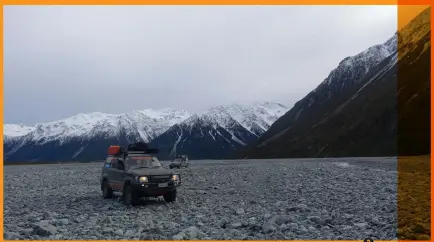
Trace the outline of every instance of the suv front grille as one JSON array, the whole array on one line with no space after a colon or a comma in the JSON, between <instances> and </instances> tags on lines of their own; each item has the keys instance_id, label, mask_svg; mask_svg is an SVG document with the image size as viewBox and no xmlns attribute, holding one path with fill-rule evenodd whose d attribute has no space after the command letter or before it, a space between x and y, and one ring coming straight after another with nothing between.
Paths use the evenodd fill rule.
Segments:
<instances>
[{"instance_id":1,"label":"suv front grille","mask_svg":"<svg viewBox=\"0 0 434 242\"><path fill-rule=\"evenodd\" d=\"M153 175L149 177L149 181L152 182L158 183L169 182L171 179L171 175Z\"/></svg>"}]
</instances>

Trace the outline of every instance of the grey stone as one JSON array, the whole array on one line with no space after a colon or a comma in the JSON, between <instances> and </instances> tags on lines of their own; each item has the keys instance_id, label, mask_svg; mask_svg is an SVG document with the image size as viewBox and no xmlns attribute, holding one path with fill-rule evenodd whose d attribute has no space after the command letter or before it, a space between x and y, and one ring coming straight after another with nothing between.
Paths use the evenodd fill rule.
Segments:
<instances>
[{"instance_id":1,"label":"grey stone","mask_svg":"<svg viewBox=\"0 0 434 242\"><path fill-rule=\"evenodd\" d=\"M4 239L7 240L12 240L20 237L21 236L17 233L13 232L4 232Z\"/></svg>"},{"instance_id":2,"label":"grey stone","mask_svg":"<svg viewBox=\"0 0 434 242\"><path fill-rule=\"evenodd\" d=\"M35 228L34 229L34 233L41 236L48 236L53 235L57 233L57 228L54 226L49 224L47 225L40 225Z\"/></svg>"},{"instance_id":3,"label":"grey stone","mask_svg":"<svg viewBox=\"0 0 434 242\"><path fill-rule=\"evenodd\" d=\"M237 211L235 213L238 215L243 215L245 212L243 208L239 208L235 210Z\"/></svg>"}]
</instances>

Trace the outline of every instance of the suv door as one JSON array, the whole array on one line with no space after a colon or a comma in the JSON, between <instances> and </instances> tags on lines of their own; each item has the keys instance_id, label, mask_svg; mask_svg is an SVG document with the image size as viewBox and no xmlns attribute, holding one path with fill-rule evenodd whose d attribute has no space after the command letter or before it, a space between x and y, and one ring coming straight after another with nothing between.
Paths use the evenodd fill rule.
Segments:
<instances>
[{"instance_id":1,"label":"suv door","mask_svg":"<svg viewBox=\"0 0 434 242\"><path fill-rule=\"evenodd\" d=\"M103 165L102 169L101 178L101 183L104 178L108 178L107 179L109 183L110 186L110 182L108 176L110 172L111 164L111 162L113 158L114 157L108 156Z\"/></svg>"},{"instance_id":2,"label":"suv door","mask_svg":"<svg viewBox=\"0 0 434 242\"><path fill-rule=\"evenodd\" d=\"M124 174L124 165L121 159L117 158L114 158L112 161L112 167L111 171L109 175L109 179L110 179L113 185L113 188L122 191L123 186Z\"/></svg>"}]
</instances>

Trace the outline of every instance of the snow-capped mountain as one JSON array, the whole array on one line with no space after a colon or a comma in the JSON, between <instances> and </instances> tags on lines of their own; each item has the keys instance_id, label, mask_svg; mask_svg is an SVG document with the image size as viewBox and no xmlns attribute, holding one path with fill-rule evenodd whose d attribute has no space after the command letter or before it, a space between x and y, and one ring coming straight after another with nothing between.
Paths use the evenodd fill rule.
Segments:
<instances>
[{"instance_id":1,"label":"snow-capped mountain","mask_svg":"<svg viewBox=\"0 0 434 242\"><path fill-rule=\"evenodd\" d=\"M169 128L175 124L186 120L190 115L187 111L181 110L167 109L155 110L148 109L144 110L121 114L108 114L96 112L85 114L80 114L64 119L46 123L38 124L33 127L27 127L23 125L4 124L4 151L6 160L50 160L81 159L83 154L87 158L87 153L91 153L91 148L95 155L90 156L93 158L101 157L101 152L106 152L106 148L105 144L121 144L140 141L148 142L164 132ZM95 151L95 145L100 146L99 150Z\"/></svg>"},{"instance_id":2,"label":"snow-capped mountain","mask_svg":"<svg viewBox=\"0 0 434 242\"><path fill-rule=\"evenodd\" d=\"M281 157L353 156L371 156L396 155L398 151L407 154L421 154L430 148L424 144L417 147L410 147L418 143L418 139L427 140L429 145L429 113L430 79L429 69L430 61L429 57L430 49L430 7L417 16L406 26L385 42L371 47L356 55L344 59L317 88L295 104L293 108L274 123L260 139L242 151L238 153L238 157L260 158ZM411 125L409 120L417 124Z\"/></svg>"},{"instance_id":3,"label":"snow-capped mountain","mask_svg":"<svg viewBox=\"0 0 434 242\"><path fill-rule=\"evenodd\" d=\"M186 111L169 109L155 110L148 109L140 111L134 111L130 113L118 114L108 114L97 112L85 114L81 113L71 117L64 119L46 123L38 124L33 127L13 124L4 124L4 137L15 137L26 136L32 140L40 144L56 140L61 143L74 138L92 138L97 137L106 138L118 135L122 130L126 130L129 134L138 136L143 141L148 142L165 131L174 124L181 122L188 118L191 115Z\"/></svg>"},{"instance_id":4,"label":"snow-capped mountain","mask_svg":"<svg viewBox=\"0 0 434 242\"><path fill-rule=\"evenodd\" d=\"M205 129L209 136L218 139L226 138L230 135L227 142L222 146L231 147L243 146L248 142L255 139L267 130L274 121L288 110L285 106L277 103L267 102L260 102L249 105L235 105L213 107L205 112L192 115L186 111L170 109L153 110L149 109L120 114L109 114L96 112L85 114L81 113L71 117L56 121L38 124L33 127L29 127L22 125L4 124L4 155L6 161L40 161L99 160L104 158L109 145L117 144L124 145L128 143L140 141L149 142L153 145L152 141L158 138L157 144L162 145L161 140L168 141L163 145L172 146L181 137L177 136L173 139L167 140L171 133L179 129L188 130L189 134L199 137ZM218 143L210 142L208 148L212 148ZM178 141L182 145L182 140ZM195 151L197 147L193 147Z\"/></svg>"},{"instance_id":5,"label":"snow-capped mountain","mask_svg":"<svg viewBox=\"0 0 434 242\"><path fill-rule=\"evenodd\" d=\"M365 78L370 72L375 73L379 71L377 68L386 58L393 57L395 61L392 65L397 62L398 34L395 35L382 44L375 45L353 56L347 57L340 62L336 68L332 70L328 76L312 91L306 96L295 104L288 114L276 121L269 131L260 138L263 143L272 136L286 130L277 131L280 124L293 122L297 122L301 115L311 112L317 113L321 116L325 116L329 110L321 106L331 103L337 103L345 101L345 93L349 91L352 92L354 88L359 88L367 82Z\"/></svg>"},{"instance_id":6,"label":"snow-capped mountain","mask_svg":"<svg viewBox=\"0 0 434 242\"><path fill-rule=\"evenodd\" d=\"M375 45L356 55L347 57L341 61L337 67L331 71L329 75L312 93L317 92L325 92L326 96L326 100L337 94L348 87L359 83L366 74L386 58L393 54L397 51L397 43L398 37L395 35L384 43Z\"/></svg>"},{"instance_id":7,"label":"snow-capped mountain","mask_svg":"<svg viewBox=\"0 0 434 242\"><path fill-rule=\"evenodd\" d=\"M288 108L282 104L269 102L259 102L251 105L240 105L236 104L224 106L219 106L213 107L202 113L195 114L184 121L171 127L164 133L152 141L149 145L160 148L160 155L166 159L172 157L176 154L187 154L194 159L207 159L224 158L234 151L257 139L261 135L271 126L274 121L287 112Z\"/></svg>"}]
</instances>

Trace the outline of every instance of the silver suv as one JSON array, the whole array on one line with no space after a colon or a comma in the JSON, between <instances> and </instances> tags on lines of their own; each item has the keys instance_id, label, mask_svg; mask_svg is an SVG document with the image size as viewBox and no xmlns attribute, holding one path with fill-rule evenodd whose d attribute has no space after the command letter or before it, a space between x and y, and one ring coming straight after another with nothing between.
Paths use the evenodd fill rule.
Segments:
<instances>
[{"instance_id":1,"label":"silver suv","mask_svg":"<svg viewBox=\"0 0 434 242\"><path fill-rule=\"evenodd\" d=\"M177 156L169 165L170 169L186 167L190 167L189 166L188 156L186 155L179 155L181 156Z\"/></svg>"}]
</instances>

